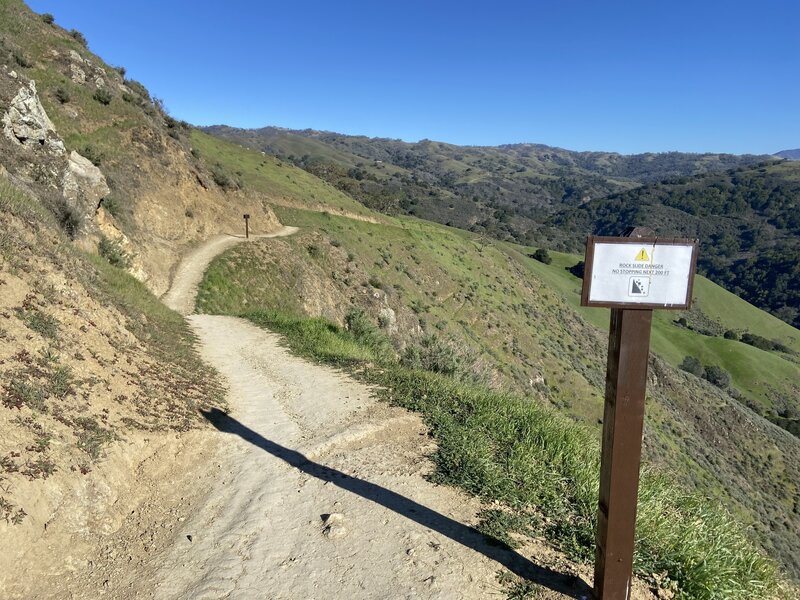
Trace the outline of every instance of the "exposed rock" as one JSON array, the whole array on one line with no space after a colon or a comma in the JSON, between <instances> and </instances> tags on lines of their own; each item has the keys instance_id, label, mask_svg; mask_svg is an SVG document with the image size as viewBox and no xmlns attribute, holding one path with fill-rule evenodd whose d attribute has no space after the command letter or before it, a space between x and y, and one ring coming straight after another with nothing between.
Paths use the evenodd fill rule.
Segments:
<instances>
[{"instance_id":1,"label":"exposed rock","mask_svg":"<svg viewBox=\"0 0 800 600\"><path fill-rule=\"evenodd\" d=\"M98 76L95 80L95 85L99 88L105 87L105 81L102 76Z\"/></svg>"},{"instance_id":2,"label":"exposed rock","mask_svg":"<svg viewBox=\"0 0 800 600\"><path fill-rule=\"evenodd\" d=\"M8 73L8 74L12 79L16 79L18 78L18 74L13 70Z\"/></svg>"},{"instance_id":3,"label":"exposed rock","mask_svg":"<svg viewBox=\"0 0 800 600\"><path fill-rule=\"evenodd\" d=\"M117 225L113 218L104 208L101 203L94 216L94 222L101 235L111 240L115 240L130 257L130 264L127 270L132 275L142 282L146 282L148 277L140 259L136 253L135 248L128 237ZM90 250L93 244L89 244L85 249Z\"/></svg>"},{"instance_id":4,"label":"exposed rock","mask_svg":"<svg viewBox=\"0 0 800 600\"><path fill-rule=\"evenodd\" d=\"M70 59L75 62L80 64L84 62L84 60L79 53L78 53L74 50L70 50L69 53Z\"/></svg>"},{"instance_id":5,"label":"exposed rock","mask_svg":"<svg viewBox=\"0 0 800 600\"><path fill-rule=\"evenodd\" d=\"M36 89L35 83L32 79L27 86L22 86L17 94L12 100L7 111L2 117L3 129L6 136L10 139L28 148L46 148L48 152L56 156L61 156L65 154L64 144L57 135L53 125L40 102Z\"/></svg>"},{"instance_id":6,"label":"exposed rock","mask_svg":"<svg viewBox=\"0 0 800 600\"><path fill-rule=\"evenodd\" d=\"M331 513L333 514L322 515L323 523L323 535L330 539L334 539L341 538L347 535L348 532L344 522L344 516L340 513Z\"/></svg>"},{"instance_id":7,"label":"exposed rock","mask_svg":"<svg viewBox=\"0 0 800 600\"><path fill-rule=\"evenodd\" d=\"M397 332L397 320L395 311L389 307L384 307L379 311L379 315L378 317L381 327L385 328L389 334L393 334Z\"/></svg>"},{"instance_id":8,"label":"exposed rock","mask_svg":"<svg viewBox=\"0 0 800 600\"><path fill-rule=\"evenodd\" d=\"M84 84L86 80L86 75L84 70L80 67L74 63L70 63L71 78L73 82L80 84Z\"/></svg>"},{"instance_id":9,"label":"exposed rock","mask_svg":"<svg viewBox=\"0 0 800 600\"><path fill-rule=\"evenodd\" d=\"M104 175L92 162L73 150L69 156L68 164L63 176L62 187L64 195L83 215L89 219L93 218L101 199L107 196L110 192Z\"/></svg>"}]
</instances>

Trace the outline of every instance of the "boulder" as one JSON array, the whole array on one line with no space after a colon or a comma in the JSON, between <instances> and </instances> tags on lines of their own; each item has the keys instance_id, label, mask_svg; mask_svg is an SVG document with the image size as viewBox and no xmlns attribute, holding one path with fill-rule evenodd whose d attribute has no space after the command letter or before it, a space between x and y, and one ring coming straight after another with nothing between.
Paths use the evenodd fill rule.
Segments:
<instances>
[{"instance_id":1,"label":"boulder","mask_svg":"<svg viewBox=\"0 0 800 600\"><path fill-rule=\"evenodd\" d=\"M7 111L2 118L3 130L6 137L27 148L44 148L51 154L55 156L63 156L65 152L64 144L58 136L38 97L35 83L32 79L27 85L23 85L15 97L11 101Z\"/></svg>"},{"instance_id":2,"label":"boulder","mask_svg":"<svg viewBox=\"0 0 800 600\"><path fill-rule=\"evenodd\" d=\"M92 218L97 210L101 199L109 195L110 191L103 173L86 158L73 150L69 156L68 162L63 176L62 187L64 196L87 217Z\"/></svg>"}]
</instances>

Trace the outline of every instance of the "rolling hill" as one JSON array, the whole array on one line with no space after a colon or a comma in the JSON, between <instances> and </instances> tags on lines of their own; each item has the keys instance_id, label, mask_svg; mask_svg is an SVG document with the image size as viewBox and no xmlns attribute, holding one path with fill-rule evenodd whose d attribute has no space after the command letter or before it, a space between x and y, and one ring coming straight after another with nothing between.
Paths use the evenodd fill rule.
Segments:
<instances>
[{"instance_id":1,"label":"rolling hill","mask_svg":"<svg viewBox=\"0 0 800 600\"><path fill-rule=\"evenodd\" d=\"M74 565L64 565L64 548L88 547L125 520L146 518L135 510L132 471L158 470L152 446L169 444L201 424L199 410L223 405L218 377L200 362L186 321L157 302L181 253L207 235L239 230L244 211L258 231L271 231L281 222L301 227L300 235L270 243L243 244L214 261L201 286L198 307L207 313L244 314L283 333L300 353L299 331L307 353L363 372L386 399L423 412L439 445L436 476L494 503L484 517L485 530L508 543L543 532L563 550L581 560L590 560L595 503L596 445L602 413L607 312L577 307L578 280L570 271L581 257L553 251L548 265L530 256L550 239L567 249L574 233L544 222L544 218L603 194L627 194L654 175L681 175L749 164L753 157L645 155L633 161L607 153L573 153L534 145L487 149L385 141L379 154L368 153L373 141L307 132L278 137L286 149L245 148L172 119L145 88L91 53L79 31L66 31L17 0L0 0L0 110L5 135L0 136L0 334L2 494L0 504L10 550L3 559L3 578L34 573L19 567L23 558L38 557L41 577L69 577ZM753 597L774 583L773 568L751 544L758 544L792 577L800 580L800 441L788 432L797 421L798 331L701 278L694 308L686 313L659 313L654 326L645 441L648 485L637 569L657 588L665 571L687 595L706 586L703 598ZM726 386L677 368L689 356L729 374ZM764 350L724 334L751 335L778 343ZM710 555L728 570L703 572ZM550 457L538 466L529 460L534 450ZM161 523L135 523L151 536ZM459 225L458 229L412 216L419 215ZM703 531L696 546L683 534Z\"/></svg>"},{"instance_id":2,"label":"rolling hill","mask_svg":"<svg viewBox=\"0 0 800 600\"><path fill-rule=\"evenodd\" d=\"M572 417L597 432L601 416L607 311L578 308L580 281L569 271L582 257L552 251L550 265L530 258L534 249L410 217L374 215L372 221L337 215L339 207L309 209L297 203L274 207L281 221L301 227L301 234L274 244L247 245L231 251L213 263L201 288L197 307L210 313L249 314L260 310L279 314L281 319L325 318L344 327L352 309L361 310L388 335L402 354L423 347L455 349L459 362L491 387L530 397ZM793 572L797 530L795 457L800 450L800 440L781 428L797 422L799 368L795 353L800 349L800 332L703 278L698 278L694 308L686 313L659 312L654 322L652 375L646 439L649 464L675 473L682 484L719 500L757 530L759 539ZM235 152L217 138L208 137L206 151L227 168L247 164L246 156L260 157L260 152L239 147ZM721 367L730 375L730 384L721 388L677 368L690 355L705 365ZM723 335L730 329L780 341L787 351L763 350ZM330 185L320 182L315 202ZM242 178L257 177L245 169Z\"/></svg>"},{"instance_id":3,"label":"rolling hill","mask_svg":"<svg viewBox=\"0 0 800 600\"><path fill-rule=\"evenodd\" d=\"M579 205L589 200L636 187L642 183L672 177L708 173L755 163L769 157L676 153L625 155L607 152L577 152L536 144L521 144L492 147L459 146L428 140L413 143L308 130L296 131L270 127L253 130L215 126L204 128L206 132L250 148L273 154L314 174L371 208L387 214L406 214L525 244L548 238L552 247L565 249L563 232L543 226L546 217L559 208Z\"/></svg>"},{"instance_id":4,"label":"rolling hill","mask_svg":"<svg viewBox=\"0 0 800 600\"><path fill-rule=\"evenodd\" d=\"M775 156L786 159L793 160L800 160L800 149L793 149L791 150L785 150L775 153L774 157Z\"/></svg>"},{"instance_id":5,"label":"rolling hill","mask_svg":"<svg viewBox=\"0 0 800 600\"><path fill-rule=\"evenodd\" d=\"M774 161L749 168L739 168L726 172L664 181L589 202L579 207L562 211L551 218L550 224L565 231L591 231L602 234L615 234L628 225L647 224L660 234L700 238L701 246L698 265L701 273L748 301L771 312L788 323L800 326L800 187L800 163L789 161ZM577 249L584 241L576 234L573 238L573 247Z\"/></svg>"}]
</instances>

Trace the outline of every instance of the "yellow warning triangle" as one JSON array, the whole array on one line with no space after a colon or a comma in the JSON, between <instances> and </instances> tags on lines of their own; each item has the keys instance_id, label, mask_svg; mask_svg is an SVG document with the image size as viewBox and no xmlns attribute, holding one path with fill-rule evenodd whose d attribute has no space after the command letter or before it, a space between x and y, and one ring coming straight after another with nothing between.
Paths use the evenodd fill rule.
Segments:
<instances>
[{"instance_id":1,"label":"yellow warning triangle","mask_svg":"<svg viewBox=\"0 0 800 600\"><path fill-rule=\"evenodd\" d=\"M645 248L642 248L636 256L634 261L649 261L649 258Z\"/></svg>"}]
</instances>

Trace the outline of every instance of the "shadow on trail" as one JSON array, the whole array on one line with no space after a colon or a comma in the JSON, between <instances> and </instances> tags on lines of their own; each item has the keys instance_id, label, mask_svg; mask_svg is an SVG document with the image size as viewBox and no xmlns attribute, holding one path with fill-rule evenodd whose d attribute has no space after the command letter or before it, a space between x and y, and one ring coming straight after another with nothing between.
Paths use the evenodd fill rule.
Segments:
<instances>
[{"instance_id":1,"label":"shadow on trail","mask_svg":"<svg viewBox=\"0 0 800 600\"><path fill-rule=\"evenodd\" d=\"M237 435L254 445L283 460L290 465L323 481L328 482L391 510L471 549L502 565L512 572L533 582L572 598L592 598L591 588L582 580L574 576L563 574L535 564L518 554L503 542L487 536L474 529L388 489L365 480L352 477L338 470L313 462L297 451L289 449L269 440L218 409L214 408L209 411L201 411L204 417L220 431Z\"/></svg>"}]
</instances>

